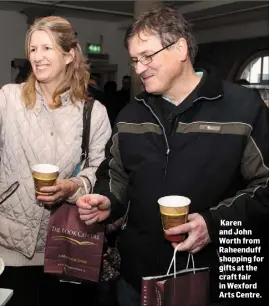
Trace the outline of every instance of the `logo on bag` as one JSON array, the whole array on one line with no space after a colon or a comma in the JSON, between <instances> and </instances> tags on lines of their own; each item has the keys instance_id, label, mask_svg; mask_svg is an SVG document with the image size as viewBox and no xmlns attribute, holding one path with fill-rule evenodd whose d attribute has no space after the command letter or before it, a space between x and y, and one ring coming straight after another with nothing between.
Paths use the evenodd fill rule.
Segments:
<instances>
[{"instance_id":1,"label":"logo on bag","mask_svg":"<svg viewBox=\"0 0 269 306\"><path fill-rule=\"evenodd\" d=\"M54 235L53 240L67 240L74 244L79 245L95 245L95 243L87 241L79 241L73 238L66 236L55 236Z\"/></svg>"},{"instance_id":2,"label":"logo on bag","mask_svg":"<svg viewBox=\"0 0 269 306\"><path fill-rule=\"evenodd\" d=\"M88 241L81 241L77 239L73 238L74 237L86 239L96 240L100 240L100 238L99 234L93 234L87 233L80 231L72 230L64 228L53 226L52 227L51 231L54 232L61 234L63 235L61 235L53 236L52 239L57 241L58 240L67 240L74 244L79 245L96 245L96 243Z\"/></svg>"}]
</instances>

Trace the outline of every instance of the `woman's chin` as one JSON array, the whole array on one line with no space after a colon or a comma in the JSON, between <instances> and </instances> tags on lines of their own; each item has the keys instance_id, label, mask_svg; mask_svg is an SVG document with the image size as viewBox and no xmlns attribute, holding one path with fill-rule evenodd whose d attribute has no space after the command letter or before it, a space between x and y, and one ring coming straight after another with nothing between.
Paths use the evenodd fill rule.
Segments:
<instances>
[{"instance_id":1,"label":"woman's chin","mask_svg":"<svg viewBox=\"0 0 269 306\"><path fill-rule=\"evenodd\" d=\"M38 75L38 77L36 74L36 80L41 83L47 83L49 80L50 79L46 76L42 76Z\"/></svg>"}]
</instances>

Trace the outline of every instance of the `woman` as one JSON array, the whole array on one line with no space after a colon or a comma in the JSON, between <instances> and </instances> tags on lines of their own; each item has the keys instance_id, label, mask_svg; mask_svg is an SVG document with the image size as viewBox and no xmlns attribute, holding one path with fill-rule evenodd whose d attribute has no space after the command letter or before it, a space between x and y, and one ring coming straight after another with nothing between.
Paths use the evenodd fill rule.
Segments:
<instances>
[{"instance_id":1,"label":"woman","mask_svg":"<svg viewBox=\"0 0 269 306\"><path fill-rule=\"evenodd\" d=\"M35 305L54 305L52 295L60 294L60 305L75 305L67 290L76 291L83 286L59 283L52 276L43 274L44 248L47 226L50 213L49 208L60 200L66 200L75 204L77 198L91 189L95 182L95 171L104 158L104 147L111 134L110 124L105 107L95 100L92 111L89 156L89 167L79 172L75 178L71 176L80 160L83 125L82 115L84 102L87 98L87 90L89 75L81 49L74 30L68 21L60 17L51 16L36 21L30 28L26 36L26 53L32 68L32 72L26 82L22 84L7 84L0 91L0 196L0 253L7 267L0 279L0 287L14 289L14 295L8 305L30 306ZM43 189L51 195L35 196L34 185L30 167L39 163L46 163L55 164L61 169L55 186ZM75 299L76 305L84 305L77 296ZM87 298L85 305L91 305L91 298Z\"/></svg>"}]
</instances>

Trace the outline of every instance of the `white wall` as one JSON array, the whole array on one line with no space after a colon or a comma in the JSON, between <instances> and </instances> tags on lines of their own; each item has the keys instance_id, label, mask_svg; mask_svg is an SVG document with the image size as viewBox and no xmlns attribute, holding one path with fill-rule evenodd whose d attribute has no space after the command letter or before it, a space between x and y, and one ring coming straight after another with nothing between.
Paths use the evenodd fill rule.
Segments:
<instances>
[{"instance_id":1,"label":"white wall","mask_svg":"<svg viewBox=\"0 0 269 306\"><path fill-rule=\"evenodd\" d=\"M128 54L123 45L123 42L125 31L118 29L117 23L84 19L82 18L66 17L70 22L74 28L78 33L78 37L84 52L86 50L86 46L88 42L93 43L100 43L100 35L104 36L103 37L103 51L105 54L109 54L110 64L118 64L117 79L118 87L121 87L121 81L122 77L126 74L130 75L130 68L128 65Z\"/></svg>"},{"instance_id":2,"label":"white wall","mask_svg":"<svg viewBox=\"0 0 269 306\"><path fill-rule=\"evenodd\" d=\"M100 43L100 35L103 35L103 39L104 53L108 53L110 57L110 64L118 64L117 81L118 85L120 88L123 75L130 74L130 69L128 65L128 55L126 50L124 49L123 44L124 31L118 29L118 25L116 23L100 21L93 21L88 19L67 17L77 32L83 51L86 51L86 46L87 42L96 43ZM26 17L18 12L0 10L0 36L1 40L0 57L0 86L1 86L11 81L11 61L15 58L25 58L24 46L24 42L27 26Z\"/></svg>"},{"instance_id":3,"label":"white wall","mask_svg":"<svg viewBox=\"0 0 269 306\"><path fill-rule=\"evenodd\" d=\"M0 10L0 36L1 40L0 55L0 86L10 82L11 80L11 61L15 58L25 58L24 45L24 40L27 29L26 17L21 14L17 12Z\"/></svg>"}]
</instances>

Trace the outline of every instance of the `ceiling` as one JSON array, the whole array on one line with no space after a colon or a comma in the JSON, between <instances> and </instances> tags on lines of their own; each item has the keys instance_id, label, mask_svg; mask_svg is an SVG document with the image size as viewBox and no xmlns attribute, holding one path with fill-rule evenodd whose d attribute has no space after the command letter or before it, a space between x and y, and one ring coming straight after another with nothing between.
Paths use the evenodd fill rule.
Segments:
<instances>
[{"instance_id":1,"label":"ceiling","mask_svg":"<svg viewBox=\"0 0 269 306\"><path fill-rule=\"evenodd\" d=\"M263 20L269 20L269 1L253 1L231 0L221 1L217 0L205 1L170 1L162 0L161 2L172 4L178 7L181 12L192 25L197 29L203 29L245 22ZM68 16L117 22L121 22L123 28L128 26L134 16L134 11L135 1L127 0L129 1L101 1L51 1L30 0L26 1L0 1L0 9L9 9L21 11L34 10L41 10L44 17L44 12L61 14Z\"/></svg>"},{"instance_id":2,"label":"ceiling","mask_svg":"<svg viewBox=\"0 0 269 306\"><path fill-rule=\"evenodd\" d=\"M131 16L133 15L134 11L134 9L135 1L130 0L126 1L106 1L98 0L100 1L94 0L96 1L51 1L54 5L63 6L71 6L77 8L94 10L107 11L113 14L113 11L115 14L122 13L120 14L125 14ZM179 7L196 2L200 2L198 1L163 1L161 2L174 3ZM146 0L141 1L146 2Z\"/></svg>"}]
</instances>

